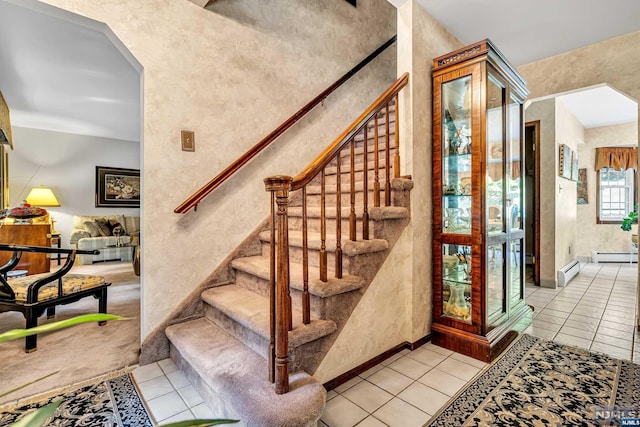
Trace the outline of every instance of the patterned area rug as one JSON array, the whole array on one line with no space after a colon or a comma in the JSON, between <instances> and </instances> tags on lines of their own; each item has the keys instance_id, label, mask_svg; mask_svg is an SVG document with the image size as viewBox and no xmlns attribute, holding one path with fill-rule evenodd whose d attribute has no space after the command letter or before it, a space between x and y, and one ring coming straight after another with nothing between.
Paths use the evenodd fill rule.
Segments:
<instances>
[{"instance_id":1,"label":"patterned area rug","mask_svg":"<svg viewBox=\"0 0 640 427\"><path fill-rule=\"evenodd\" d=\"M4 407L0 413L0 426L6 426L18 420L22 415L47 404L54 400L62 398L63 402L58 408L47 426L66 427L84 426L135 427L151 427L153 424L140 398L129 374L107 379L98 379L91 383L69 391L64 391L60 394L47 397L29 404L19 403L19 407Z\"/></svg>"},{"instance_id":2,"label":"patterned area rug","mask_svg":"<svg viewBox=\"0 0 640 427\"><path fill-rule=\"evenodd\" d=\"M480 426L564 426L568 425L587 426L620 425L620 417L640 417L640 365L580 349L548 341L525 334L520 337L502 356L474 381L464 389L426 425L439 427Z\"/></svg>"}]
</instances>

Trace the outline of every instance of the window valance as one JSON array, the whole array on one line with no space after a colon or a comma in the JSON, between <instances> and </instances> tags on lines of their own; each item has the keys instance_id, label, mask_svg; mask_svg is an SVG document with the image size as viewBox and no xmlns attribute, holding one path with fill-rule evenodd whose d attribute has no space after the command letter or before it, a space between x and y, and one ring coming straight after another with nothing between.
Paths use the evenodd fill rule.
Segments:
<instances>
[{"instance_id":1,"label":"window valance","mask_svg":"<svg viewBox=\"0 0 640 427\"><path fill-rule=\"evenodd\" d=\"M616 170L627 169L632 169L637 170L638 166L638 152L637 148L629 147L601 147L596 149L595 169L598 171L603 168L612 168Z\"/></svg>"}]
</instances>

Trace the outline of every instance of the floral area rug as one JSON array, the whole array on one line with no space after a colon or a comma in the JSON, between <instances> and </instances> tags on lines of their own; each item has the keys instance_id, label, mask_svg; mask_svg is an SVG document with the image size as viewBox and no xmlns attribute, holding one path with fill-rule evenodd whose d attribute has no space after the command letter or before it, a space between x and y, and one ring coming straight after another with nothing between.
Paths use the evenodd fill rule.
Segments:
<instances>
[{"instance_id":1,"label":"floral area rug","mask_svg":"<svg viewBox=\"0 0 640 427\"><path fill-rule=\"evenodd\" d=\"M640 419L640 365L574 347L563 345L524 334L495 362L482 374L454 397L426 426L448 427L475 426L566 426L637 425L635 419Z\"/></svg>"},{"instance_id":2,"label":"floral area rug","mask_svg":"<svg viewBox=\"0 0 640 427\"><path fill-rule=\"evenodd\" d=\"M120 427L149 427L153 425L129 374L129 373L111 378L102 378L68 391L63 391L59 394L38 399L28 404L20 403L12 407L8 406L0 408L0 426L8 426L30 411L43 406L55 400L63 400L47 426L65 427L88 426L95 427L99 426Z\"/></svg>"}]
</instances>

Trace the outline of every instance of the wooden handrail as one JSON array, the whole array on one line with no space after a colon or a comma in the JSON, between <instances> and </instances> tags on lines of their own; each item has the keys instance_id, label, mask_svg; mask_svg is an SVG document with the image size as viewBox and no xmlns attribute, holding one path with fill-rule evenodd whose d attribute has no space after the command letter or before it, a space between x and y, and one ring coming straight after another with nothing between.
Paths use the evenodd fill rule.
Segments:
<instances>
[{"instance_id":1,"label":"wooden handrail","mask_svg":"<svg viewBox=\"0 0 640 427\"><path fill-rule=\"evenodd\" d=\"M302 172L292 179L291 190L294 191L299 189L306 185L328 165L328 164L344 147L370 120L375 115L385 107L387 102L394 98L402 88L406 86L408 82L409 74L405 73L392 85L357 118L333 143L320 153L316 159Z\"/></svg>"},{"instance_id":2,"label":"wooden handrail","mask_svg":"<svg viewBox=\"0 0 640 427\"><path fill-rule=\"evenodd\" d=\"M309 102L245 153L188 198L173 211L176 213L186 214L190 209L197 209L197 205L207 196L270 144L309 112L354 75L390 46L397 40L395 35L378 48L326 89Z\"/></svg>"}]
</instances>

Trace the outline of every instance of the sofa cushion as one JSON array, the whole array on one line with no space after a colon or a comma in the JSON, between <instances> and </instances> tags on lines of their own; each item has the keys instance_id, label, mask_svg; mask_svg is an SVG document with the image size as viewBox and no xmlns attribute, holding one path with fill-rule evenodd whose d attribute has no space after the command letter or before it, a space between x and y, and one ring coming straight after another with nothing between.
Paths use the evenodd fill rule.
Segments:
<instances>
[{"instance_id":1,"label":"sofa cushion","mask_svg":"<svg viewBox=\"0 0 640 427\"><path fill-rule=\"evenodd\" d=\"M95 222L96 221L84 221L83 224L83 229L89 233L90 237L97 237L101 235L99 231Z\"/></svg>"},{"instance_id":2,"label":"sofa cushion","mask_svg":"<svg viewBox=\"0 0 640 427\"><path fill-rule=\"evenodd\" d=\"M79 249L88 250L99 249L99 250L110 247L115 247L118 241L118 237L114 236L100 236L102 237L88 238L82 238L77 241L77 248ZM122 245L129 245L130 241L130 236L121 236L120 239Z\"/></svg>"},{"instance_id":3,"label":"sofa cushion","mask_svg":"<svg viewBox=\"0 0 640 427\"><path fill-rule=\"evenodd\" d=\"M100 234L102 236L107 237L105 236L110 236L112 235L110 226L109 225L108 220L105 218L95 218L95 223Z\"/></svg>"}]
</instances>

